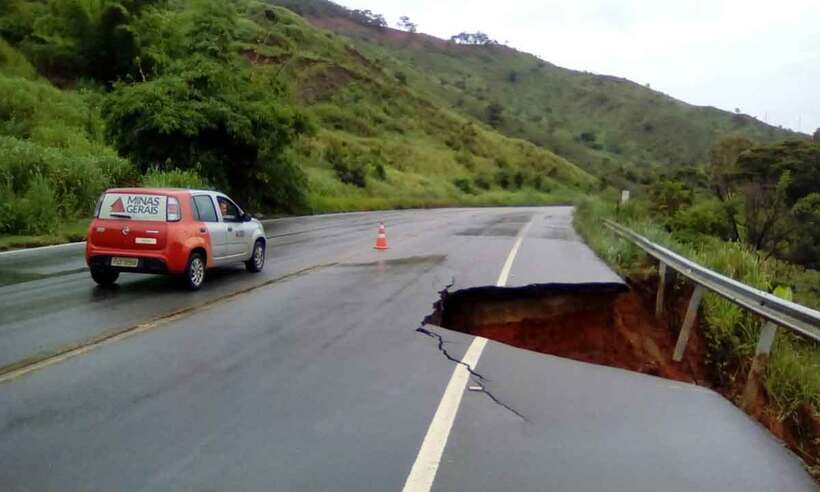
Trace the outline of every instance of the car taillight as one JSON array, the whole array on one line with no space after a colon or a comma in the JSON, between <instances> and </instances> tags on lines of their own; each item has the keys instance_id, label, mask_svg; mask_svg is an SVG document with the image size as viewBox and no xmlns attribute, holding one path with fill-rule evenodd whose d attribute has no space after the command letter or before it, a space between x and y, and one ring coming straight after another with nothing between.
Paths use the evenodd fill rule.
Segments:
<instances>
[{"instance_id":1,"label":"car taillight","mask_svg":"<svg viewBox=\"0 0 820 492\"><path fill-rule=\"evenodd\" d=\"M169 196L167 204L167 221L171 222L181 220L181 214L179 202L176 198L170 197Z\"/></svg>"}]
</instances>

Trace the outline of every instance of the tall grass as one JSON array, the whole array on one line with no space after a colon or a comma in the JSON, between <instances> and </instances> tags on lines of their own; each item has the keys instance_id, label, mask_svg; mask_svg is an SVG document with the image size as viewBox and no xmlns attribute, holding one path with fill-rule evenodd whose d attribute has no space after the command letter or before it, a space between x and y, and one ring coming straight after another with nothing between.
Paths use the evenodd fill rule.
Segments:
<instances>
[{"instance_id":1,"label":"tall grass","mask_svg":"<svg viewBox=\"0 0 820 492\"><path fill-rule=\"evenodd\" d=\"M765 261L753 251L739 243L726 242L709 236L699 236L696 241L684 242L651 221L648 213L640 202L636 201L621 209L617 220L654 241L660 243L700 264L758 289L770 291L782 283L794 288L812 275L799 268L786 268L772 260ZM707 361L714 368L720 384L728 386L743 382L757 343L762 323L759 318L716 294L707 293L702 304L703 327L708 346ZM815 343L779 329L765 376L765 386L774 404L774 410L782 419L792 415L795 410L807 403L820 409L820 351ZM603 198L593 197L582 200L576 209L575 226L591 246L606 262L623 273L630 274L647 268L649 263L646 256L635 246L619 238L601 226L603 218L616 218L615 194Z\"/></svg>"}]
</instances>

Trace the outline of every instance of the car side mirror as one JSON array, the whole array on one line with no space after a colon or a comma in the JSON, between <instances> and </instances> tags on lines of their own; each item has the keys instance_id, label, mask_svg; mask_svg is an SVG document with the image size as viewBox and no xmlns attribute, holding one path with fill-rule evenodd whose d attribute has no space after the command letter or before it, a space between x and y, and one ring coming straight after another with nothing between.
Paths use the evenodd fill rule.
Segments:
<instances>
[{"instance_id":1,"label":"car side mirror","mask_svg":"<svg viewBox=\"0 0 820 492\"><path fill-rule=\"evenodd\" d=\"M242 217L242 219L244 222L248 222L252 220L253 218L250 213L245 212Z\"/></svg>"}]
</instances>

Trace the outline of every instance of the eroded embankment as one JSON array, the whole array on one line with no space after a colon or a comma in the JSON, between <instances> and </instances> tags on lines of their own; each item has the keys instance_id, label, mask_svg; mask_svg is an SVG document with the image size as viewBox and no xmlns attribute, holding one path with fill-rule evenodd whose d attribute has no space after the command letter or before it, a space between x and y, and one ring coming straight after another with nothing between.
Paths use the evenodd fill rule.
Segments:
<instances>
[{"instance_id":1,"label":"eroded embankment","mask_svg":"<svg viewBox=\"0 0 820 492\"><path fill-rule=\"evenodd\" d=\"M701 384L705 382L702 359L696 351L679 364L672 360L675 338L665 322L658 322L641 300L638 294L621 284L605 283L601 284L548 284L516 288L483 287L443 293L429 322L457 331L486 338L521 348L591 363L621 368L676 380Z\"/></svg>"},{"instance_id":2,"label":"eroded embankment","mask_svg":"<svg viewBox=\"0 0 820 492\"><path fill-rule=\"evenodd\" d=\"M674 284L669 286L663 316L657 320L654 311L657 276L629 279L629 288L621 284L547 284L516 288L481 287L455 291L443 290L432 314L425 319L426 323L489 339L524 349L586 362L624 369L713 388L739 406L748 368L737 368L730 372L719 372L712 366L707 365L706 345L699 321L695 323L682 362L673 361L672 356L678 332L691 292L691 286ZM773 410L764 387L758 384L757 398L741 407L766 427L810 466L817 464L820 445L820 418L814 410L798 409L793 418L783 419Z\"/></svg>"}]
</instances>

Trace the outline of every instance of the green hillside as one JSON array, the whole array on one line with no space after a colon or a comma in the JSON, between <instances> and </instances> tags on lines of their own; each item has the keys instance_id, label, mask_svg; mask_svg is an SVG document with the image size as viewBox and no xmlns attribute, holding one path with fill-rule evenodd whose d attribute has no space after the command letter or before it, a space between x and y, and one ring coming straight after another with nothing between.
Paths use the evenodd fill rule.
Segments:
<instances>
[{"instance_id":1,"label":"green hillside","mask_svg":"<svg viewBox=\"0 0 820 492\"><path fill-rule=\"evenodd\" d=\"M492 123L503 133L536 143L596 173L609 173L622 167L635 179L652 167L705 162L710 149L725 134L739 134L762 144L799 135L763 123L747 115L730 113L713 108L693 106L625 79L564 69L533 56L498 44L476 45L457 44L429 36L369 25L345 9L324 0L273 0L305 15L316 25L347 36L365 53L398 70L412 67L407 73L410 84L459 113ZM496 115L491 116L488 107L496 104Z\"/></svg>"},{"instance_id":2,"label":"green hillside","mask_svg":"<svg viewBox=\"0 0 820 492\"><path fill-rule=\"evenodd\" d=\"M539 201L538 192L564 197L573 189L592 187L596 179L569 162L527 141L506 137L479 121L442 107L424 91L401 82L401 72L358 50L345 38L317 28L287 9L274 8L275 20L258 4L259 11L249 15L246 34L239 45L244 57L257 67L274 67L288 83L299 106L310 115L318 127L317 135L303 140L294 150L296 158L310 178L313 208L321 210L470 203L510 204ZM356 169L363 169L365 187L357 186Z\"/></svg>"},{"instance_id":3,"label":"green hillside","mask_svg":"<svg viewBox=\"0 0 820 492\"><path fill-rule=\"evenodd\" d=\"M403 78L414 69L395 66L360 50L346 38L314 26L290 10L254 0L176 2L165 0L10 0L0 5L0 196L0 234L50 234L62 223L89 216L97 195L107 186L145 184L213 186L229 192L256 211L311 212L406 207L564 202L599 185L597 179L565 159L526 140L505 136L481 121L441 105L438 96Z\"/></svg>"}]
</instances>

